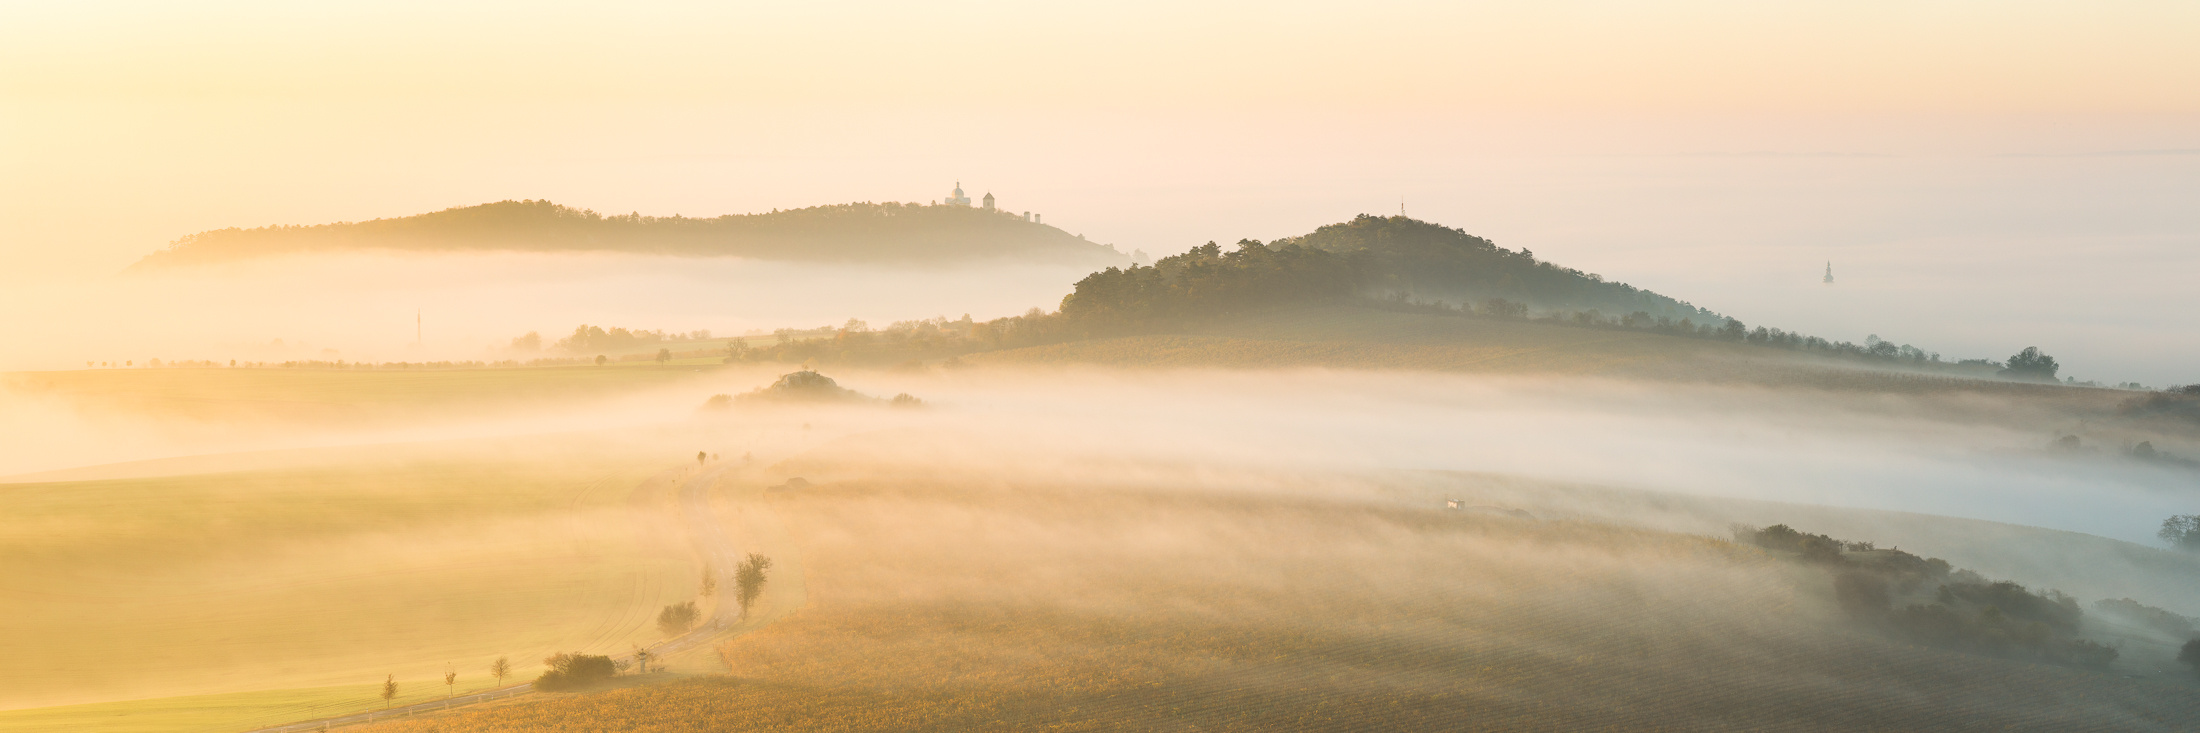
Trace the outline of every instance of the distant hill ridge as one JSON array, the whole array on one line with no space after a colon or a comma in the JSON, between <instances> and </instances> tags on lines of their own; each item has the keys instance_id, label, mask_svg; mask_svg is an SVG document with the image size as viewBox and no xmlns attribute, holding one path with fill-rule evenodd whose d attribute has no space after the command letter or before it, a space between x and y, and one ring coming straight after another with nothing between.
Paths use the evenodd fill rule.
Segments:
<instances>
[{"instance_id":1,"label":"distant hill ridge","mask_svg":"<svg viewBox=\"0 0 2200 733\"><path fill-rule=\"evenodd\" d=\"M691 257L726 256L798 261L882 262L906 264L1009 260L1104 264L1129 261L1126 256L1109 247L1011 213L965 206L888 203L853 203L711 218L605 215L541 200L503 201L404 217L317 225L222 229L191 234L142 259L133 269L220 262L289 253L376 250L420 252L485 251L552 252L604 251Z\"/></svg>"},{"instance_id":2,"label":"distant hill ridge","mask_svg":"<svg viewBox=\"0 0 2200 733\"><path fill-rule=\"evenodd\" d=\"M1718 320L1717 314L1684 301L1535 258L1531 250L1511 251L1463 230L1401 216L1377 216L1362 214L1349 221L1323 226L1306 235L1268 242L1270 248L1297 246L1362 258L1363 287L1375 291L1464 304L1497 297L1552 310L1598 310L1613 317L1638 312L1671 319Z\"/></svg>"},{"instance_id":3,"label":"distant hill ridge","mask_svg":"<svg viewBox=\"0 0 2200 733\"><path fill-rule=\"evenodd\" d=\"M1463 231L1401 216L1364 216L1320 228L1310 234L1264 243L1247 238L1228 251L1212 242L1147 266L1111 267L1086 277L1062 303L1061 313L1096 333L1140 331L1185 318L1269 308L1285 304L1367 298L1462 308L1497 317L1525 318L1532 309L1547 312L1581 312L1588 321L1622 318L1645 324L1662 320L1712 324L1726 319L1692 304L1599 276L1537 260L1529 250L1511 251Z\"/></svg>"}]
</instances>

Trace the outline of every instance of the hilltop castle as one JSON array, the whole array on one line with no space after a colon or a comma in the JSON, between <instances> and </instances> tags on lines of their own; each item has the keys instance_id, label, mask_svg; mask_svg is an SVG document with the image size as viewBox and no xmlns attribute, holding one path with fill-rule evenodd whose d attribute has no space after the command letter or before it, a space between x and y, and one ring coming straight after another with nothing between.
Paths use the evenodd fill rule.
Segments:
<instances>
[{"instance_id":1,"label":"hilltop castle","mask_svg":"<svg viewBox=\"0 0 2200 733\"><path fill-rule=\"evenodd\" d=\"M967 207L972 206L972 201L966 194L958 181L948 197L940 201L940 205ZM997 211L996 198L989 192L983 195L980 206L984 211ZM1025 212L1021 215L1025 221L1040 222L1038 218L1029 212Z\"/></svg>"}]
</instances>

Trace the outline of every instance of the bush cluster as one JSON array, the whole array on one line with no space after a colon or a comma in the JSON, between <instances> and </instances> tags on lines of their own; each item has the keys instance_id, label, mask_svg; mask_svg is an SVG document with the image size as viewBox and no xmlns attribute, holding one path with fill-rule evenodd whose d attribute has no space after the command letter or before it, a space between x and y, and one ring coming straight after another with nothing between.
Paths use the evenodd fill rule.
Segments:
<instances>
[{"instance_id":1,"label":"bush cluster","mask_svg":"<svg viewBox=\"0 0 2200 733\"><path fill-rule=\"evenodd\" d=\"M2034 592L2015 582L1989 580L1937 558L1924 558L1894 549L1878 549L1868 542L1848 542L1825 535L1802 532L1782 524L1761 529L1737 527L1735 539L1826 570L1831 575L1834 600L1846 614L1873 629L1917 643L1978 653L2080 667L2105 668L2118 657L2117 649L2077 637L2084 614L2076 598L2054 590Z\"/></svg>"},{"instance_id":2,"label":"bush cluster","mask_svg":"<svg viewBox=\"0 0 2200 733\"><path fill-rule=\"evenodd\" d=\"M556 654L544 660L547 670L532 683L536 690L553 691L573 689L612 678L617 673L617 666L608 655L588 655L575 652Z\"/></svg>"}]
</instances>

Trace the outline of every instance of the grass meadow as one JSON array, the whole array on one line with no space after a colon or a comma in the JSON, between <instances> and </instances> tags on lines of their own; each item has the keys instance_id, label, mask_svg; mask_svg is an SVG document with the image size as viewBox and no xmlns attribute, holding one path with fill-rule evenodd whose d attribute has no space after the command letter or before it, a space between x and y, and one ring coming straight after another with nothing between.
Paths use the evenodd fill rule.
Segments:
<instances>
[{"instance_id":1,"label":"grass meadow","mask_svg":"<svg viewBox=\"0 0 2200 733\"><path fill-rule=\"evenodd\" d=\"M398 446L325 452L317 462L289 456L285 467L101 480L0 484L0 613L10 652L0 659L0 707L0 730L232 730L372 707L384 675L397 674L408 697L442 693L446 664L470 687L486 685L489 661L506 655L527 675L548 652L576 649L609 652L657 639L652 622L658 607L694 596L697 564L670 514L671 459L590 447L607 441L576 437L566 444L475 442L429 449ZM135 699L62 708L53 705Z\"/></svg>"}]
</instances>

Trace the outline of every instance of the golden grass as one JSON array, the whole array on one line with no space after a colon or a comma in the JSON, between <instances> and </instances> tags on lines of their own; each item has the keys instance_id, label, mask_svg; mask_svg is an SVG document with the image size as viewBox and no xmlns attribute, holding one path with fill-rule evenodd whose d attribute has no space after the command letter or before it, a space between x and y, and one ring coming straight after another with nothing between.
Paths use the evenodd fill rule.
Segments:
<instances>
[{"instance_id":1,"label":"golden grass","mask_svg":"<svg viewBox=\"0 0 2200 733\"><path fill-rule=\"evenodd\" d=\"M399 448L379 449L389 460L136 479L0 485L0 598L0 619L9 647L0 658L0 706L15 707L167 695L276 689L267 704L282 706L284 695L319 696L295 688L378 683L386 673L424 681L453 664L468 683L482 683L489 660L504 654L524 668L557 650L624 651L630 642L656 640L651 623L657 608L695 593L695 568L686 539L661 506L666 460L576 449L508 454L475 444L481 456L463 459L433 450L408 459ZM0 731L21 721L50 720L57 711L0 712ZM249 710L252 720L309 718L304 709ZM354 707L379 703L369 694Z\"/></svg>"},{"instance_id":2,"label":"golden grass","mask_svg":"<svg viewBox=\"0 0 2200 733\"><path fill-rule=\"evenodd\" d=\"M731 674L376 726L375 733L526 731L1672 730L2171 729L2200 715L2190 691L2162 684L1903 646L1841 629L1818 575L1712 539L1582 523L1524 521L1329 498L1010 485L971 475L943 483L881 477L777 494L773 501L804 545L811 604L800 614L722 647Z\"/></svg>"}]
</instances>

